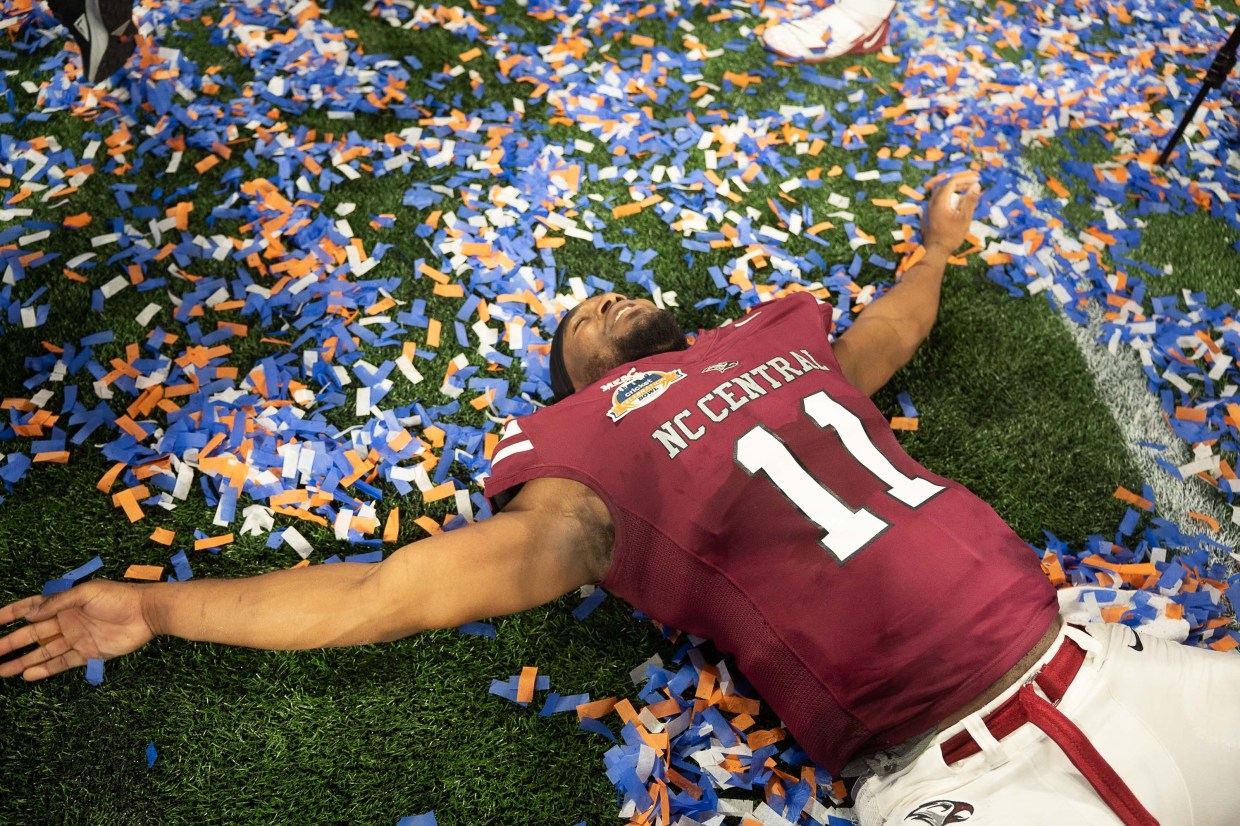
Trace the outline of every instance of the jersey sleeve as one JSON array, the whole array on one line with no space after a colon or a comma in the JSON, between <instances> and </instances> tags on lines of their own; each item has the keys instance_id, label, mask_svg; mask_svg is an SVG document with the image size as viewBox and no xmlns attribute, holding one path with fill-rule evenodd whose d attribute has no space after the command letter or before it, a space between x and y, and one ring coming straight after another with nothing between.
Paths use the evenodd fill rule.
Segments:
<instances>
[{"instance_id":1,"label":"jersey sleeve","mask_svg":"<svg viewBox=\"0 0 1240 826\"><path fill-rule=\"evenodd\" d=\"M542 462L533 438L525 431L520 420L514 419L506 424L502 436L491 457L491 470L484 486L484 494L491 502L493 511L498 512L512 500L520 490L522 484L535 474L535 470Z\"/></svg>"}]
</instances>

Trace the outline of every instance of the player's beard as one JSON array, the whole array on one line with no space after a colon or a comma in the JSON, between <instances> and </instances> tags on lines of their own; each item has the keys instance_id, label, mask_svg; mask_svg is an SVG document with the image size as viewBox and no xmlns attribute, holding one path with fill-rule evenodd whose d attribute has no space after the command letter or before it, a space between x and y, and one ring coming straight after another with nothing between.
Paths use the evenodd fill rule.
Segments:
<instances>
[{"instance_id":1,"label":"player's beard","mask_svg":"<svg viewBox=\"0 0 1240 826\"><path fill-rule=\"evenodd\" d=\"M591 365L591 382L614 368L632 361L659 354L687 349L683 331L672 313L666 310L656 310L642 313L631 321L624 333L613 339L613 345L609 353L600 354Z\"/></svg>"}]
</instances>

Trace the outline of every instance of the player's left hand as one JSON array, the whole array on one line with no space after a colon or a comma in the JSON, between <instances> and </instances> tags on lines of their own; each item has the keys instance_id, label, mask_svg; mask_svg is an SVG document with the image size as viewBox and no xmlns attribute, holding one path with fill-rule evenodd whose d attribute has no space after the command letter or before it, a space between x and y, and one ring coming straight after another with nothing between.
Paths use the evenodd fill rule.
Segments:
<instances>
[{"instance_id":1,"label":"player's left hand","mask_svg":"<svg viewBox=\"0 0 1240 826\"><path fill-rule=\"evenodd\" d=\"M37 646L24 655L0 662L0 679L21 674L26 681L40 680L72 668L84 666L91 657L106 660L135 651L153 638L154 634L142 609L143 590L154 586L94 580L49 597L34 596L0 607L0 626L23 619L29 623L0 638L0 658L14 651L30 646Z\"/></svg>"},{"instance_id":2,"label":"player's left hand","mask_svg":"<svg viewBox=\"0 0 1240 826\"><path fill-rule=\"evenodd\" d=\"M971 171L954 175L936 188L927 205L923 227L923 242L928 250L942 252L949 255L959 248L966 239L981 192L978 174Z\"/></svg>"}]
</instances>

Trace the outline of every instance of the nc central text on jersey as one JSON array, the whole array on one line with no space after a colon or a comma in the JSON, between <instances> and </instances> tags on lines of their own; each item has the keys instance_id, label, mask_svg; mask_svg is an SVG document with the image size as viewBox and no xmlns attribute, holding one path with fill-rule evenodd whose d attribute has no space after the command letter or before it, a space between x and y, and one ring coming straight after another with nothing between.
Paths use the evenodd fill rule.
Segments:
<instances>
[{"instance_id":1,"label":"nc central text on jersey","mask_svg":"<svg viewBox=\"0 0 1240 826\"><path fill-rule=\"evenodd\" d=\"M698 399L694 407L683 409L653 431L652 437L667 450L669 458L674 458L706 434L710 422L721 422L733 412L749 402L794 381L803 375L814 370L828 371L830 368L819 363L805 348L788 353L799 366L781 356L774 357L740 375L721 383L708 393Z\"/></svg>"}]
</instances>

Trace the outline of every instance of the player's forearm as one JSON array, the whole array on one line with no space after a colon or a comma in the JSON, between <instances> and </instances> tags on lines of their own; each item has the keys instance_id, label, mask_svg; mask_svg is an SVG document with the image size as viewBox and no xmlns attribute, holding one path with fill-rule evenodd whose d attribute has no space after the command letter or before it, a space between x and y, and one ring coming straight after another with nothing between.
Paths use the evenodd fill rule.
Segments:
<instances>
[{"instance_id":1,"label":"player's forearm","mask_svg":"<svg viewBox=\"0 0 1240 826\"><path fill-rule=\"evenodd\" d=\"M925 255L903 275L902 279L875 303L875 307L882 305L882 314L896 323L903 330L902 341L909 359L917 348L929 335L937 318L945 269L950 253L939 247L927 245Z\"/></svg>"},{"instance_id":2,"label":"player's forearm","mask_svg":"<svg viewBox=\"0 0 1240 826\"><path fill-rule=\"evenodd\" d=\"M376 566L356 563L340 563L280 571L242 579L207 579L148 586L144 594L144 613L153 633L180 637L185 639L267 649L300 649L364 644L378 641L384 636L379 630L382 620L374 601L368 598L366 583Z\"/></svg>"}]
</instances>

